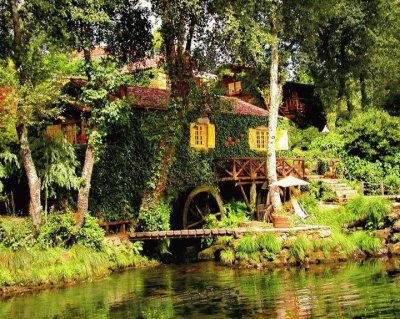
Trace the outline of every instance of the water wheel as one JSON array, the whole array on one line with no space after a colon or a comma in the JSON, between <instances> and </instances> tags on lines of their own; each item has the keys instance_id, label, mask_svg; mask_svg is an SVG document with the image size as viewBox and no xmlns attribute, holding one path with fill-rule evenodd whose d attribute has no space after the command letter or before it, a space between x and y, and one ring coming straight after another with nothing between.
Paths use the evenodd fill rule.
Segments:
<instances>
[{"instance_id":1,"label":"water wheel","mask_svg":"<svg viewBox=\"0 0 400 319\"><path fill-rule=\"evenodd\" d=\"M199 186L192 191L187 197L183 211L183 229L195 229L202 228L208 215L213 214L219 219L223 216L224 210L222 198L217 190L208 186Z\"/></svg>"}]
</instances>

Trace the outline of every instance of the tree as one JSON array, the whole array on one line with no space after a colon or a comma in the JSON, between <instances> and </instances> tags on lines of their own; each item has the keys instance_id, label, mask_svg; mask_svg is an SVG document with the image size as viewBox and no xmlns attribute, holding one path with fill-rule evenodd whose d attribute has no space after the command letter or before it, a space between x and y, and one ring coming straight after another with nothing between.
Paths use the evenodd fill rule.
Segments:
<instances>
[{"instance_id":1,"label":"tree","mask_svg":"<svg viewBox=\"0 0 400 319\"><path fill-rule=\"evenodd\" d=\"M13 123L17 134L22 162L27 177L30 197L29 208L29 212L33 221L33 232L36 236L39 231L41 220L41 202L40 195L41 185L31 151L28 136L28 129L44 119L50 119L58 116L60 109L53 106L59 95L59 89L50 81L41 82L35 85L30 82L25 82L22 84L18 78L16 70L8 68L7 72L13 72L15 75L13 82L3 82L2 84L13 89L8 95L4 103L4 111L1 116L2 123Z\"/></svg>"},{"instance_id":2,"label":"tree","mask_svg":"<svg viewBox=\"0 0 400 319\"><path fill-rule=\"evenodd\" d=\"M58 198L57 190L64 189L68 191L78 189L79 184L79 180L76 175L76 170L78 163L73 146L68 143L64 135L60 132L58 135L50 138L44 138L41 136L33 141L32 146L32 151L33 155L36 159L38 175L40 177L42 190L44 191L44 210L45 216L47 216L48 210L48 200L51 198Z\"/></svg>"},{"instance_id":3,"label":"tree","mask_svg":"<svg viewBox=\"0 0 400 319\"><path fill-rule=\"evenodd\" d=\"M90 130L81 177L82 183L78 191L77 208L77 228L82 227L88 209L90 186L96 152L96 148L101 142L107 133L106 119L104 117L108 110L112 112L108 107L115 107L117 102L110 101L109 93L114 93L118 86L123 84L114 68L110 69L106 66L95 65L91 53L94 47L105 46L105 51L120 64L132 61L144 56L150 47L151 41L150 24L148 18L149 11L140 6L140 1L122 0L92 0L78 1L65 0L61 1L54 1L47 18L57 21L57 27L49 30L50 34L57 38L67 47L84 53L84 66L87 82L83 87L82 94L74 103L84 103L93 108L88 124Z\"/></svg>"},{"instance_id":4,"label":"tree","mask_svg":"<svg viewBox=\"0 0 400 319\"><path fill-rule=\"evenodd\" d=\"M216 6L218 1L185 0L181 1L161 0L151 0L152 8L161 21L160 34L161 34L166 63L166 69L171 89L170 109L166 118L169 124L162 142L159 143L157 160L152 164L151 173L152 177L143 196L140 211L156 208L167 185L169 171L174 159L175 145L181 132L181 122L185 120L185 111L190 104L190 93L194 83L193 77L196 61L194 53L195 47L199 47L204 41L203 37L209 27L210 22L216 14Z\"/></svg>"},{"instance_id":5,"label":"tree","mask_svg":"<svg viewBox=\"0 0 400 319\"><path fill-rule=\"evenodd\" d=\"M0 35L3 40L0 46L0 57L3 58L2 69L3 76L0 76L2 85L11 89L4 103L4 109L3 120L14 122L20 148L20 154L28 182L30 196L29 211L33 221L33 232L36 236L39 231L41 214L40 183L30 149L28 134L28 129L42 119L57 116L60 110L52 105L58 98L59 93L53 82L47 80L48 74L40 73L40 62L45 54L45 38L39 26L39 22L31 5L36 1L28 2L22 2L15 0L0 0ZM8 66L5 59L12 59Z\"/></svg>"},{"instance_id":6,"label":"tree","mask_svg":"<svg viewBox=\"0 0 400 319\"><path fill-rule=\"evenodd\" d=\"M373 103L377 106L382 104L388 82L397 77L391 71L399 68L396 56L399 51L399 42L397 38L399 27L399 13L398 1L394 0L385 1L381 0L356 1L342 0L332 4L325 14L320 14L312 41L303 41L303 51L307 53L309 67L316 84L327 104L333 105L337 109L345 109L351 113L356 107L365 109Z\"/></svg>"},{"instance_id":7,"label":"tree","mask_svg":"<svg viewBox=\"0 0 400 319\"><path fill-rule=\"evenodd\" d=\"M245 0L228 2L229 8L225 11L224 20L225 27L222 32L225 36L226 48L236 60L243 64L253 66L260 69L269 71L269 90L264 87L260 88L265 94L269 111L268 126L268 148L267 152L268 170L268 180L270 184L277 181L275 143L279 109L282 98L282 87L288 74L296 67L296 63L303 53L302 46L306 38L309 43L314 39L317 23L325 10L330 5L329 1L322 3L312 1L276 0L250 1ZM277 211L281 204L278 188L270 187L270 196L273 208Z\"/></svg>"}]
</instances>

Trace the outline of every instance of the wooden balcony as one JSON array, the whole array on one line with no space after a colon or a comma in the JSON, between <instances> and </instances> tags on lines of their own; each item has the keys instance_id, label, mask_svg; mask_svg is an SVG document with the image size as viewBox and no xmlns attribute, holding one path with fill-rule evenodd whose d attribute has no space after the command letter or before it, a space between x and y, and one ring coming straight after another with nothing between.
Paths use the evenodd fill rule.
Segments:
<instances>
[{"instance_id":1,"label":"wooden balcony","mask_svg":"<svg viewBox=\"0 0 400 319\"><path fill-rule=\"evenodd\" d=\"M219 180L222 181L235 181L239 182L248 181L259 181L266 180L268 175L267 168L267 157L261 157L259 158L238 158L220 159L216 160L216 168ZM302 159L279 158L277 161L277 170L278 178L285 177L291 175L301 178L305 178L305 171L304 160Z\"/></svg>"}]
</instances>

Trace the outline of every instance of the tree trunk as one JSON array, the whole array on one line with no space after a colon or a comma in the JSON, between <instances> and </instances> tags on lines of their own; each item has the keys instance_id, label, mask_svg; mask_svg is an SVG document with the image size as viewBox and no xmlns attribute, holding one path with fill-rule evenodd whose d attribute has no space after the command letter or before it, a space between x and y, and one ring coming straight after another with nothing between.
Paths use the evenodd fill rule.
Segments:
<instances>
[{"instance_id":1,"label":"tree trunk","mask_svg":"<svg viewBox=\"0 0 400 319\"><path fill-rule=\"evenodd\" d=\"M83 226L85 217L88 211L89 198L89 194L91 185L91 180L95 158L95 150L92 144L93 137L96 131L92 130L89 139L85 154L85 159L83 168L82 173L82 177L83 183L80 188L78 192L77 211L77 223L76 225L78 229Z\"/></svg>"},{"instance_id":2,"label":"tree trunk","mask_svg":"<svg viewBox=\"0 0 400 319\"><path fill-rule=\"evenodd\" d=\"M88 82L89 81L91 80L92 66L92 62L90 48L85 48L83 49L84 57L84 65L85 73L87 77Z\"/></svg>"},{"instance_id":3,"label":"tree trunk","mask_svg":"<svg viewBox=\"0 0 400 319\"><path fill-rule=\"evenodd\" d=\"M29 214L31 215L33 224L33 232L34 236L38 236L41 220L41 211L40 188L40 183L32 157L29 144L26 133L25 126L21 124L16 127L17 132L20 146L21 157L26 174L28 182L29 192L30 196L29 205Z\"/></svg>"},{"instance_id":4,"label":"tree trunk","mask_svg":"<svg viewBox=\"0 0 400 319\"><path fill-rule=\"evenodd\" d=\"M16 70L17 70L20 82L22 85L26 81L27 77L26 71L24 67L22 66L24 59L23 49L22 44L22 36L20 19L18 9L18 0L10 0L9 3L12 20L13 26L13 60L15 64Z\"/></svg>"},{"instance_id":5,"label":"tree trunk","mask_svg":"<svg viewBox=\"0 0 400 319\"><path fill-rule=\"evenodd\" d=\"M367 108L368 106L368 97L367 93L365 79L365 75L363 71L360 75L359 80L360 84L361 98L361 106L363 110Z\"/></svg>"},{"instance_id":6,"label":"tree trunk","mask_svg":"<svg viewBox=\"0 0 400 319\"><path fill-rule=\"evenodd\" d=\"M270 79L270 106L269 111L268 134L267 164L268 170L268 179L269 185L277 181L276 160L276 153L275 148L276 134L278 122L278 114L281 98L281 94L279 86L279 44L278 33L276 29L276 21L271 22L271 32L274 39L271 44L271 56ZM282 205L279 192L279 187L270 187L269 191L270 193L270 197L274 212Z\"/></svg>"}]
</instances>

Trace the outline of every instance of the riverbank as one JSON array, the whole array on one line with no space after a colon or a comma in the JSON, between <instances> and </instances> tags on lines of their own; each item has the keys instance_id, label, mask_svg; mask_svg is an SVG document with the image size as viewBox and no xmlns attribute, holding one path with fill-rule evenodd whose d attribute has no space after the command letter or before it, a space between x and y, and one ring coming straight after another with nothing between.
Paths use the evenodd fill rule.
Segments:
<instances>
[{"instance_id":1,"label":"riverbank","mask_svg":"<svg viewBox=\"0 0 400 319\"><path fill-rule=\"evenodd\" d=\"M302 202L311 216L308 223L312 224L329 226L331 231L319 230L307 230L300 232L290 232L281 234L253 232L242 236L228 236L215 239L210 246L199 253L198 258L203 259L212 259L220 261L224 265L241 268L268 268L336 262L347 260L362 260L370 257L391 256L400 256L400 212L398 208L386 200L379 198L356 197L345 204L332 208L327 208L319 205L315 198L309 194L305 194L302 198ZM214 223L213 228L220 223Z\"/></svg>"},{"instance_id":2,"label":"riverbank","mask_svg":"<svg viewBox=\"0 0 400 319\"><path fill-rule=\"evenodd\" d=\"M42 227L40 235L34 239L31 234L31 221L26 218L0 218L0 297L8 296L37 290L75 285L79 283L88 282L105 277L114 272L132 268L152 267L159 263L149 259L141 254L142 248L142 243L132 243L126 239L118 237L104 237L104 232L98 225L96 219L87 216L84 226L78 231L75 227L74 216L68 214L52 216Z\"/></svg>"},{"instance_id":3,"label":"riverbank","mask_svg":"<svg viewBox=\"0 0 400 319\"><path fill-rule=\"evenodd\" d=\"M41 250L35 248L31 249L23 249L16 251L5 249L0 249L0 297L6 297L28 292L59 287L66 287L96 280L110 275L114 272L135 268L153 267L159 264L157 262L140 255L138 249L140 246L129 243L112 240L105 240L104 249L99 251L80 245L75 245L68 249L58 247Z\"/></svg>"}]
</instances>

